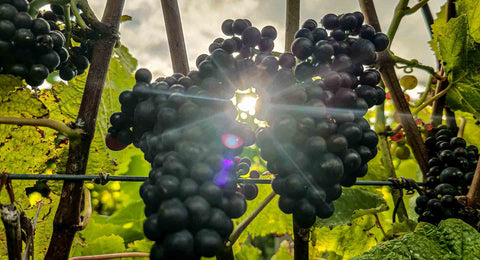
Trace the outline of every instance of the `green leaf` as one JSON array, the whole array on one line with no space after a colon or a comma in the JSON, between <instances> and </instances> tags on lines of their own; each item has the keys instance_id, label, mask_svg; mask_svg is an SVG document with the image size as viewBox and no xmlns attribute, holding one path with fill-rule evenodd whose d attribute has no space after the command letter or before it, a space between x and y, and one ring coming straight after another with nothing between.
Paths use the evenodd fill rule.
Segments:
<instances>
[{"instance_id":1,"label":"green leaf","mask_svg":"<svg viewBox=\"0 0 480 260\"><path fill-rule=\"evenodd\" d=\"M314 228L312 235L311 251L313 255L312 259L316 257L322 257L327 251L330 259L334 255L333 259L349 259L352 257L359 255L377 244L377 239L380 235L375 234L376 228L375 216L365 216L353 220L351 225L337 226L331 230L329 227Z\"/></svg>"},{"instance_id":2,"label":"green leaf","mask_svg":"<svg viewBox=\"0 0 480 260\"><path fill-rule=\"evenodd\" d=\"M283 240L285 241L282 241L279 248L275 254L276 255L272 256L271 260L290 260L293 258L293 254L291 253L294 253L289 250L289 243L287 240Z\"/></svg>"},{"instance_id":3,"label":"green leaf","mask_svg":"<svg viewBox=\"0 0 480 260\"><path fill-rule=\"evenodd\" d=\"M128 15L122 15L121 18L120 22L121 20L121 22L130 21L132 20L132 17Z\"/></svg>"},{"instance_id":4,"label":"green leaf","mask_svg":"<svg viewBox=\"0 0 480 260\"><path fill-rule=\"evenodd\" d=\"M123 238L117 235L110 235L108 236L103 236L99 237L85 246L84 248L80 247L76 247L71 254L74 256L82 256L95 255L104 254L121 253L125 251L125 247Z\"/></svg>"},{"instance_id":5,"label":"green leaf","mask_svg":"<svg viewBox=\"0 0 480 260\"><path fill-rule=\"evenodd\" d=\"M457 17L453 18L446 22L445 11L444 7L432 26L433 38L430 43L437 56L443 63L451 88L448 93L447 100L452 109L469 112L480 118L480 77L478 73L480 69L480 46L478 42L480 39L480 2L473 0L459 0L457 3Z\"/></svg>"},{"instance_id":6,"label":"green leaf","mask_svg":"<svg viewBox=\"0 0 480 260\"><path fill-rule=\"evenodd\" d=\"M344 188L343 189L342 196L338 200L334 201L334 205L335 211L334 215L326 219L317 219L315 226L329 226L331 227L341 225L346 225L352 222L353 219L367 214L377 213L388 210L388 207L385 200L380 195L360 189Z\"/></svg>"},{"instance_id":7,"label":"green leaf","mask_svg":"<svg viewBox=\"0 0 480 260\"><path fill-rule=\"evenodd\" d=\"M138 240L133 242L128 245L128 251L131 252L144 252L149 253L154 243L155 242L145 239L141 240Z\"/></svg>"},{"instance_id":8,"label":"green leaf","mask_svg":"<svg viewBox=\"0 0 480 260\"><path fill-rule=\"evenodd\" d=\"M234 251L235 251L234 255L234 259L238 260L242 260L259 259L259 258L262 254L262 252L257 248L249 244L243 244L235 246L234 247ZM235 248L236 247L239 249L235 250Z\"/></svg>"},{"instance_id":9,"label":"green leaf","mask_svg":"<svg viewBox=\"0 0 480 260\"><path fill-rule=\"evenodd\" d=\"M480 3L476 0L461 0L456 2L457 12L466 15L468 19L468 29L469 35L473 37L473 38L476 42L480 42Z\"/></svg>"},{"instance_id":10,"label":"green leaf","mask_svg":"<svg viewBox=\"0 0 480 260\"><path fill-rule=\"evenodd\" d=\"M449 219L443 221L437 226L427 223L420 223L414 233L410 233L402 237L377 245L368 252L354 259L358 260L367 259L435 259L439 260L464 259L480 259L480 234L472 227L460 220L456 219Z\"/></svg>"},{"instance_id":11,"label":"green leaf","mask_svg":"<svg viewBox=\"0 0 480 260\"><path fill-rule=\"evenodd\" d=\"M108 223L119 225L122 225L130 223L138 222L142 222L145 218L144 211L144 206L145 208L144 201L140 200L138 201L130 204L124 208L116 212L108 218Z\"/></svg>"}]
</instances>

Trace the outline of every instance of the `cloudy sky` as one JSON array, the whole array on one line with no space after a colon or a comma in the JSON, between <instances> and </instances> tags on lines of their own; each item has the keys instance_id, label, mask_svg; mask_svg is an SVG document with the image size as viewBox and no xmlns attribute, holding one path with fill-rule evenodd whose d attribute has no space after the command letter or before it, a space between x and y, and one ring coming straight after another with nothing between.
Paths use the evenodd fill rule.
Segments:
<instances>
[{"instance_id":1,"label":"cloudy sky","mask_svg":"<svg viewBox=\"0 0 480 260\"><path fill-rule=\"evenodd\" d=\"M268 25L274 25L279 33L274 50L283 51L284 47L284 39L286 0L178 0L182 19L183 27L190 67L194 69L196 57L203 53L207 53L209 44L217 37L224 37L220 28L222 22L226 19L248 18L258 29ZM160 0L131 0L126 2L124 13L133 17L132 21L124 22L121 26L121 40L138 60L139 66L149 68L155 76L170 75L172 71L167 39ZM435 66L435 58L428 44L429 34L422 15L420 11L415 14L404 18L396 36L392 49L397 55L409 59L414 58L427 65ZM338 14L360 10L358 0L301 0L300 20L302 24L305 19L313 18L318 21L327 13L333 13ZM386 31L390 22L397 0L376 0L375 2L382 29ZM90 1L97 15L101 17L106 0ZM434 16L439 10L445 0L431 0L429 4ZM428 78L424 72L417 73L421 82ZM418 1L412 0L410 6Z\"/></svg>"}]
</instances>

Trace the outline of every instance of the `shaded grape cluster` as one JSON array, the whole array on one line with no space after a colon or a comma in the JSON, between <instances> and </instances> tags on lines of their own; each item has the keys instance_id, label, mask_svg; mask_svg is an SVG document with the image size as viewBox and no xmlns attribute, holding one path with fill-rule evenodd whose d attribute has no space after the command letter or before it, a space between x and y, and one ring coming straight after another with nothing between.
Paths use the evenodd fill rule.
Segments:
<instances>
[{"instance_id":1,"label":"shaded grape cluster","mask_svg":"<svg viewBox=\"0 0 480 260\"><path fill-rule=\"evenodd\" d=\"M237 163L236 172L238 177L247 177L251 179L258 179L260 176L259 172L255 170L250 171L251 164L251 160L247 157L245 157L241 158L237 156L235 159ZM258 191L258 186L254 183L243 183L238 185L238 192L242 193L245 197L246 200L253 200L257 197L259 190Z\"/></svg>"},{"instance_id":2,"label":"shaded grape cluster","mask_svg":"<svg viewBox=\"0 0 480 260\"><path fill-rule=\"evenodd\" d=\"M139 69L135 75L136 83L132 90L122 92L119 98L122 111L113 114L110 119L111 127L106 138L107 146L116 150L122 149L131 143L143 151L146 160L150 162L152 167L148 180L141 185L140 194L145 203L145 214L147 218L144 224L144 230L146 237L156 242L151 251L151 259L198 259L202 256L211 258L220 250L233 229L232 219L242 216L246 210L246 201L244 195L238 191L237 174L243 171L249 171L250 166L245 158L237 158L245 146L254 144L254 134L248 125L236 121L237 111L230 100L222 99L208 91L208 85L202 84L198 72L192 71L187 76L177 73L167 78L159 78L152 82L152 75L147 69Z\"/></svg>"},{"instance_id":3,"label":"shaded grape cluster","mask_svg":"<svg viewBox=\"0 0 480 260\"><path fill-rule=\"evenodd\" d=\"M71 14L71 22L72 37L70 40L74 42L71 48L68 49L68 59L64 62L61 65L58 69L60 78L67 81L71 80L77 76L83 74L88 67L92 59L93 47L96 41L99 39L100 35L95 30L88 28L83 30L77 23L75 17ZM63 33L66 31L65 18L64 11L62 7L58 5L52 4L49 11L40 12L36 15L46 20L52 28L55 28ZM61 25L63 29L59 29Z\"/></svg>"},{"instance_id":4,"label":"shaded grape cluster","mask_svg":"<svg viewBox=\"0 0 480 260\"><path fill-rule=\"evenodd\" d=\"M16 0L14 1L1 1L0 6L0 74L9 74L20 77L26 80L27 84L34 87L41 85L51 72L59 69L69 58L69 54L65 46L66 39L63 33L56 27L52 27L48 21L42 18L32 18L29 14L29 3L24 0Z\"/></svg>"},{"instance_id":5,"label":"shaded grape cluster","mask_svg":"<svg viewBox=\"0 0 480 260\"><path fill-rule=\"evenodd\" d=\"M376 85L380 82L380 75L377 70L366 66L375 64L376 51L384 51L388 44L388 39L381 33L376 33L371 26L363 25L363 15L357 12L340 16L328 14L323 17L321 28L314 19L307 20L296 34L292 47L292 53L282 53L280 57L266 56L260 63L262 74L267 76L258 90L260 98L257 108L257 116L268 122L269 127L256 130L257 143L261 150L261 157L267 161L267 169L276 175L272 185L274 191L280 195L279 206L284 213L293 214L296 222L300 227L309 227L314 224L316 217L329 218L334 212L333 201L339 198L342 192L342 186L349 187L355 184L357 177L363 177L368 171L367 162L376 156L378 137L363 117L372 106L382 104L385 99L385 91Z\"/></svg>"},{"instance_id":6,"label":"shaded grape cluster","mask_svg":"<svg viewBox=\"0 0 480 260\"><path fill-rule=\"evenodd\" d=\"M425 183L425 194L417 197L415 210L419 216L418 220L434 224L438 224L441 220L449 218L462 218L461 210L464 206L458 202L455 196L466 195L470 187L478 161L479 156L477 147L473 145L467 145L466 141L460 137L456 137L454 133L445 126L441 126L431 131L431 136L424 141L430 158L428 162L429 169Z\"/></svg>"}]
</instances>

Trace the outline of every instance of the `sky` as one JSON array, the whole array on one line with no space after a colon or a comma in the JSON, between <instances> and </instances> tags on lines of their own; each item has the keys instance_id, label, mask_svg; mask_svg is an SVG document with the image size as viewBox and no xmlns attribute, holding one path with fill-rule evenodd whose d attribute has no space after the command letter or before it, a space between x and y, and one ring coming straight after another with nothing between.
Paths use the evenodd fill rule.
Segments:
<instances>
[{"instance_id":1,"label":"sky","mask_svg":"<svg viewBox=\"0 0 480 260\"><path fill-rule=\"evenodd\" d=\"M220 30L222 22L226 19L248 18L254 26L260 29L267 25L273 25L277 30L279 35L275 43L275 51L284 51L284 41L286 0L178 0L179 5L190 68L195 70L195 58L202 53L208 53L208 46L216 37L225 37ZM120 26L121 41L138 60L139 67L145 67L151 70L155 77L173 74L166 33L160 0L127 0L124 9L124 14L132 16L132 20L124 23ZM435 67L436 59L427 42L431 39L420 10L416 13L405 17L398 30L391 49L396 55L408 59L416 59L424 64ZM325 14L330 13L340 14L349 12L360 11L358 0L300 0L300 25L307 19L311 18L319 21ZM375 3L382 29L387 30L397 2L396 0L376 0ZM98 17L101 17L106 0L89 1ZM430 0L429 4L435 18L445 0ZM421 72L415 73L422 85L428 78L428 74ZM410 6L414 5L418 1L412 0ZM404 74L400 70L398 75Z\"/></svg>"}]
</instances>

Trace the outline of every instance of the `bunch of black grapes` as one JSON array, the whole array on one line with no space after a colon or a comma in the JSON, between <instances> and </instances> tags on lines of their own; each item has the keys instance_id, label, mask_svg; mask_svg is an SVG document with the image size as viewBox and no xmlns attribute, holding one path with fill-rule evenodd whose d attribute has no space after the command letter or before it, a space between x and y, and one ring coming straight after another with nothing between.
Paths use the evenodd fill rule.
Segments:
<instances>
[{"instance_id":1,"label":"bunch of black grapes","mask_svg":"<svg viewBox=\"0 0 480 260\"><path fill-rule=\"evenodd\" d=\"M70 55L64 46L66 41L64 34L55 27L51 27L50 23L42 18L32 18L28 12L30 7L28 2L24 0L16 0L12 1L0 1L0 74L9 74L20 77L26 80L27 84L34 87L41 85L50 73L60 68L61 64L66 62Z\"/></svg>"},{"instance_id":2,"label":"bunch of black grapes","mask_svg":"<svg viewBox=\"0 0 480 260\"><path fill-rule=\"evenodd\" d=\"M237 156L235 159L237 163L236 172L238 177L243 177L243 176L247 177L251 179L258 179L260 176L259 172L255 170L250 171L251 164L251 160L247 157L241 158ZM243 183L238 185L238 191L244 195L247 201L248 200L253 200L257 197L259 190L258 191L258 186L254 183L249 182L247 183Z\"/></svg>"},{"instance_id":3,"label":"bunch of black grapes","mask_svg":"<svg viewBox=\"0 0 480 260\"><path fill-rule=\"evenodd\" d=\"M119 98L123 110L112 115L110 121L112 125L106 138L107 146L118 151L132 142L144 152L145 158L152 166L148 180L141 185L140 194L145 203L145 214L147 218L144 224L144 230L146 237L156 242L151 251L151 259L198 259L202 256L211 257L218 253L233 229L231 218L237 218L243 215L246 210L246 201L244 196L238 191L237 176L246 160L241 158L237 163L236 157L242 152L244 146L248 146L254 144L254 134L249 126L235 121L238 113L230 100L223 99L209 91L208 85L202 84L197 72L191 72L186 76L177 73L170 77L160 78L153 82L151 73L145 69L140 69L135 73L136 83L132 91L124 91Z\"/></svg>"},{"instance_id":4,"label":"bunch of black grapes","mask_svg":"<svg viewBox=\"0 0 480 260\"><path fill-rule=\"evenodd\" d=\"M428 137L425 142L430 158L428 162L429 169L425 183L425 194L420 196L416 200L416 205L415 209L419 216L419 221L424 221L434 224L438 224L441 220L449 218L462 218L461 212L463 205L459 203L455 197L467 194L471 184L478 161L479 156L477 147L473 145L467 146L466 141L462 138L456 137L454 133L445 126L441 126L431 131L432 136Z\"/></svg>"},{"instance_id":5,"label":"bunch of black grapes","mask_svg":"<svg viewBox=\"0 0 480 260\"><path fill-rule=\"evenodd\" d=\"M82 29L77 23L72 13L71 15L71 28L72 32L71 34L72 38L70 40L74 40L76 46L69 48L69 58L64 62L61 65L58 69L60 78L64 80L68 81L79 75L83 74L88 67L92 59L93 47L96 41L100 38L100 34L94 30L89 28L87 29ZM52 28L56 28L56 30L61 30L62 33L65 33L65 18L64 11L61 6L54 4L50 5L51 10L42 13L38 12L37 16L45 19L49 23Z\"/></svg>"},{"instance_id":6,"label":"bunch of black grapes","mask_svg":"<svg viewBox=\"0 0 480 260\"><path fill-rule=\"evenodd\" d=\"M364 68L369 65L374 65L377 51L384 51L388 44L388 39L383 33L376 33L370 25L363 25L363 15L357 12L342 15L326 14L322 20L323 28L319 27L316 21L308 19L296 34L292 47L292 54L284 53L277 59L271 56L265 57L260 64L269 64L264 66L264 74L271 75L270 81L263 81L263 87L259 89L260 99L256 115L269 122L269 127L258 129L256 133L257 143L261 150L261 157L267 161L267 169L276 175L272 185L274 191L280 195L279 206L283 212L289 214L293 213L296 223L301 227L307 228L314 224L316 217L329 218L334 212L333 201L341 196L342 186L349 187L355 183L357 177L362 177L367 173L368 167L367 162L377 155L378 137L363 117L371 106L382 104L385 99L385 90L376 86L380 81L380 74L373 68Z\"/></svg>"}]
</instances>

